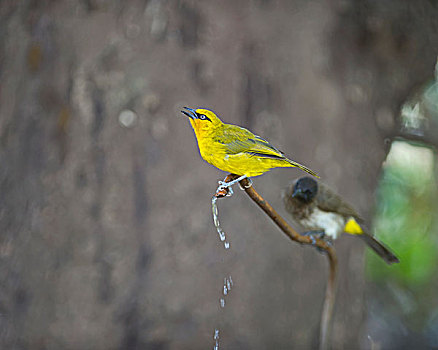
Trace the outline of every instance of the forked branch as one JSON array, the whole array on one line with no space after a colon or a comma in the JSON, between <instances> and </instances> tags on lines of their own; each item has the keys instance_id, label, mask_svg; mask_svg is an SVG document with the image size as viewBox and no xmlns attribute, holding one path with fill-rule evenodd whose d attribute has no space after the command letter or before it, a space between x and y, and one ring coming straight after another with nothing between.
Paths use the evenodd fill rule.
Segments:
<instances>
[{"instance_id":1,"label":"forked branch","mask_svg":"<svg viewBox=\"0 0 438 350\"><path fill-rule=\"evenodd\" d=\"M329 274L323 309L321 317L320 339L319 350L326 350L329 346L329 330L330 332L334 304L336 293L337 267L337 257L334 249L325 241L321 239L315 238L313 240L308 236L301 235L290 226L274 209L262 196L255 191L249 180L245 178L239 182L242 187L251 199L271 218L287 237L294 241L299 243L312 245L326 251L329 262ZM239 177L233 174L229 174L226 181L230 181ZM221 193L217 196L220 197Z\"/></svg>"}]
</instances>

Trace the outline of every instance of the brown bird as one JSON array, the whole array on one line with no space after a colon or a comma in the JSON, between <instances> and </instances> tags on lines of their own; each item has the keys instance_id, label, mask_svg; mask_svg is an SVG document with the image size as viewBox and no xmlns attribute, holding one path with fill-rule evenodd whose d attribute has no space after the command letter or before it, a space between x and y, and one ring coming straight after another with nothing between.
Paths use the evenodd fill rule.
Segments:
<instances>
[{"instance_id":1,"label":"brown bird","mask_svg":"<svg viewBox=\"0 0 438 350\"><path fill-rule=\"evenodd\" d=\"M325 185L309 177L302 177L293 182L283 193L283 199L286 210L291 214L294 220L307 230L306 235L316 235L321 238L336 239L344 232L359 237L383 259L389 264L398 263L399 259L386 247L374 237L370 234L360 225L363 221L353 208L338 195L331 190Z\"/></svg>"}]
</instances>

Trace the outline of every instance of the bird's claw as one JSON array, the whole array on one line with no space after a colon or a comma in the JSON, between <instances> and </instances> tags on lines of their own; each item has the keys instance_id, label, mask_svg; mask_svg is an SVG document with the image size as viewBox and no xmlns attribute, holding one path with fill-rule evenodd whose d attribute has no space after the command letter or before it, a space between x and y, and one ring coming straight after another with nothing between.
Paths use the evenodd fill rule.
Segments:
<instances>
[{"instance_id":1,"label":"bird's claw","mask_svg":"<svg viewBox=\"0 0 438 350\"><path fill-rule=\"evenodd\" d=\"M229 187L228 182L220 180L218 181L219 187L217 188L225 188Z\"/></svg>"},{"instance_id":2,"label":"bird's claw","mask_svg":"<svg viewBox=\"0 0 438 350\"><path fill-rule=\"evenodd\" d=\"M248 184L244 186L241 185L239 181L239 186L241 190L245 190L251 187L253 183L253 181L249 178L247 178L248 182Z\"/></svg>"},{"instance_id":3,"label":"bird's claw","mask_svg":"<svg viewBox=\"0 0 438 350\"><path fill-rule=\"evenodd\" d=\"M231 186L238 182L240 186L240 181L247 177L244 175L233 180L229 181L226 180L230 177L228 176L222 181L218 181L219 186L218 187L215 194L215 197L220 198L232 196L234 192L233 191ZM251 186L252 182L249 178L248 180L250 181L249 186Z\"/></svg>"},{"instance_id":4,"label":"bird's claw","mask_svg":"<svg viewBox=\"0 0 438 350\"><path fill-rule=\"evenodd\" d=\"M316 238L324 240L325 238L325 231L323 230L311 230L313 231L308 231L303 233L303 235L311 237L313 237L314 240Z\"/></svg>"},{"instance_id":5,"label":"bird's claw","mask_svg":"<svg viewBox=\"0 0 438 350\"><path fill-rule=\"evenodd\" d=\"M233 191L231 187L229 186L227 182L223 181L218 181L219 185L216 191L216 192L215 196L218 198L228 197L232 196L234 192Z\"/></svg>"},{"instance_id":6,"label":"bird's claw","mask_svg":"<svg viewBox=\"0 0 438 350\"><path fill-rule=\"evenodd\" d=\"M223 189L219 188L216 190L215 197L220 198L226 197L228 195L228 191L227 189Z\"/></svg>"},{"instance_id":7,"label":"bird's claw","mask_svg":"<svg viewBox=\"0 0 438 350\"><path fill-rule=\"evenodd\" d=\"M229 197L233 195L234 193L233 189L231 188L233 187L227 187L224 189L228 191L227 192L226 196Z\"/></svg>"},{"instance_id":8,"label":"bird's claw","mask_svg":"<svg viewBox=\"0 0 438 350\"><path fill-rule=\"evenodd\" d=\"M330 247L332 242L324 237L326 236L324 230L311 230L313 231L308 231L303 233L304 236L308 236L311 242L311 245L315 247L321 253L325 252L324 251L324 249L322 249L316 245L316 239L324 240Z\"/></svg>"}]
</instances>

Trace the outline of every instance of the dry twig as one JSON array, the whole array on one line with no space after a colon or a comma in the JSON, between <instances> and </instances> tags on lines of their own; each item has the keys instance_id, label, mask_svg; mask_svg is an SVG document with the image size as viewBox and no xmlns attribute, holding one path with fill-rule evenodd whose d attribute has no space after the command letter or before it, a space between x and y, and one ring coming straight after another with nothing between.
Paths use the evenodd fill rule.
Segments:
<instances>
[{"instance_id":1,"label":"dry twig","mask_svg":"<svg viewBox=\"0 0 438 350\"><path fill-rule=\"evenodd\" d=\"M309 244L319 248L325 251L329 260L329 276L326 291L323 309L321 317L320 339L319 350L327 350L329 346L329 331L331 327L331 323L336 292L337 268L337 257L335 251L326 241L316 238L313 240L308 236L301 235L290 226L274 209L263 197L258 194L250 183L248 179L244 179L239 182L247 194L276 224L291 240L303 244ZM227 176L226 181L231 181L239 177L233 174ZM223 197L226 193L216 193L216 197Z\"/></svg>"}]
</instances>

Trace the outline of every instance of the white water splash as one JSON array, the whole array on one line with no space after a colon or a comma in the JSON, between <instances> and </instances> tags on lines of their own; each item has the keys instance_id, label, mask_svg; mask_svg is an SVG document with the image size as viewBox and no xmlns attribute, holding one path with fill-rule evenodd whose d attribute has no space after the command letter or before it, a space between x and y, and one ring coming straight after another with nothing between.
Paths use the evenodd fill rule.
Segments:
<instances>
[{"instance_id":1,"label":"white water splash","mask_svg":"<svg viewBox=\"0 0 438 350\"><path fill-rule=\"evenodd\" d=\"M213 339L215 340L215 344L213 348L213 350L219 350L219 329L215 329L214 334L214 335Z\"/></svg>"},{"instance_id":2,"label":"white water splash","mask_svg":"<svg viewBox=\"0 0 438 350\"><path fill-rule=\"evenodd\" d=\"M220 304L221 308L224 308L225 306L225 299L229 294L233 285L233 282L231 276L224 278L224 281L222 291L223 296L224 297L220 298Z\"/></svg>"},{"instance_id":3,"label":"white water splash","mask_svg":"<svg viewBox=\"0 0 438 350\"><path fill-rule=\"evenodd\" d=\"M226 278L226 282L228 290L231 290L232 285L233 287L233 282L231 276L231 274L228 279L228 281Z\"/></svg>"},{"instance_id":4,"label":"white water splash","mask_svg":"<svg viewBox=\"0 0 438 350\"><path fill-rule=\"evenodd\" d=\"M214 196L212 198L212 207L213 221L217 231L220 239L224 244L225 249L229 249L230 247L230 243L226 241L226 237L225 233L220 226L220 224L218 216L217 201L218 197Z\"/></svg>"},{"instance_id":5,"label":"white water splash","mask_svg":"<svg viewBox=\"0 0 438 350\"><path fill-rule=\"evenodd\" d=\"M233 286L233 281L231 277L231 275L228 275L230 276L224 278L224 280L222 288L222 295L223 295L219 300L221 310L222 309L224 309L226 304L226 299L228 296ZM214 350L219 350L219 331L216 327L214 337L215 341Z\"/></svg>"},{"instance_id":6,"label":"white water splash","mask_svg":"<svg viewBox=\"0 0 438 350\"><path fill-rule=\"evenodd\" d=\"M226 236L225 232L221 228L218 216L217 200L218 198L215 194L212 198L212 209L213 221L217 231L220 241L223 242L225 250L230 248L230 243L226 240ZM225 309L226 298L229 294L233 285L232 277L230 276L224 278L224 282L222 288L222 292L223 296L219 300L221 309ZM214 345L213 350L219 350L219 329L216 328L214 332ZM232 196L232 190L229 186L227 196ZM220 185L217 191L217 193L220 189ZM218 184L221 185L221 182Z\"/></svg>"}]
</instances>

